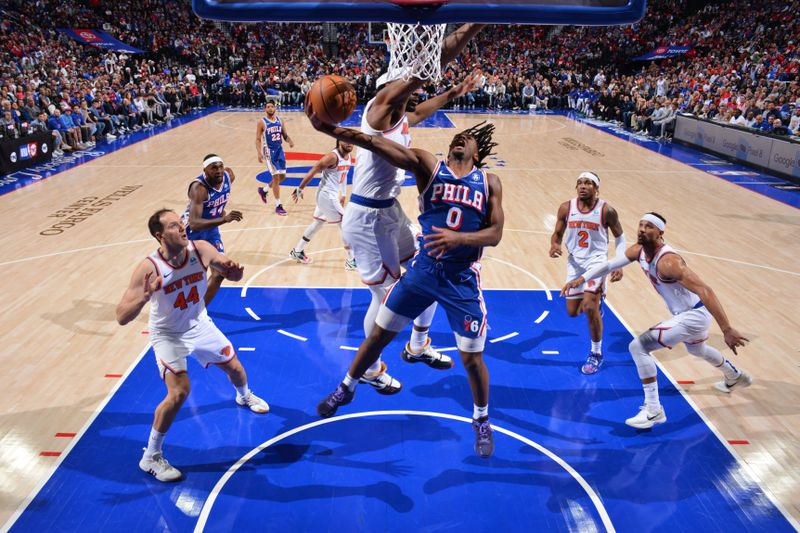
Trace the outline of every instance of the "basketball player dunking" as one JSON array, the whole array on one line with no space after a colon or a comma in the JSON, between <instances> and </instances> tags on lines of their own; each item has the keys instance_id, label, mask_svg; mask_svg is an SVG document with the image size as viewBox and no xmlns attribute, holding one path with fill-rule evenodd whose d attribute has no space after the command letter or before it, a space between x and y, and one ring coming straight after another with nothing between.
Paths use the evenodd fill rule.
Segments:
<instances>
[{"instance_id":1,"label":"basketball player dunking","mask_svg":"<svg viewBox=\"0 0 800 533\"><path fill-rule=\"evenodd\" d=\"M132 276L129 285L116 309L116 318L122 326L135 319L147 302L151 303L149 329L151 342L160 374L167 388L167 395L157 407L147 447L139 463L139 467L160 481L176 481L183 475L163 457L162 445L167 432L190 391L190 383L187 372L187 357L191 354L204 366L215 365L224 371L236 390L236 403L258 413L266 413L270 410L266 402L251 392L248 386L247 375L230 342L211 320L207 313L203 298L207 287L206 269L210 267L232 282L242 279L243 268L203 240L190 241L178 215L173 210L161 209L153 214L148 221L150 233L161 244L157 250L139 263Z\"/></svg>"},{"instance_id":2,"label":"basketball player dunking","mask_svg":"<svg viewBox=\"0 0 800 533\"><path fill-rule=\"evenodd\" d=\"M187 235L190 240L203 240L209 242L221 253L225 252L219 229L220 225L235 221L241 221L243 217L242 212L235 210L229 212L225 210L230 194L231 186L235 180L235 175L230 167L225 167L222 159L215 154L208 154L203 161L203 174L192 181L188 189L189 203L181 219L186 227ZM218 290L224 278L220 273L212 269L203 301L207 307Z\"/></svg>"},{"instance_id":3,"label":"basketball player dunking","mask_svg":"<svg viewBox=\"0 0 800 533\"><path fill-rule=\"evenodd\" d=\"M551 238L550 257L556 258L562 255L561 243L566 234L565 243L569 255L567 265L567 282L581 275L594 266L608 260L608 228L615 235L616 256L624 254L626 248L624 235L616 210L599 197L600 178L594 172L583 172L578 177L576 187L577 197L561 204L558 210L555 230ZM594 374L599 370L603 361L602 350L602 318L600 307L606 291L606 277L596 279L589 279L583 286L570 290L567 295L567 313L573 318L582 312L586 315L590 332L591 344L589 355L581 368L583 374ZM611 281L615 282L622 278L622 270L617 270L611 273Z\"/></svg>"},{"instance_id":4,"label":"basketball player dunking","mask_svg":"<svg viewBox=\"0 0 800 533\"><path fill-rule=\"evenodd\" d=\"M339 407L351 403L360 378L380 356L381 352L396 335L434 301L444 308L455 337L468 378L473 398L473 427L475 434L475 452L482 458L493 454L494 446L488 411L489 393L489 374L482 357L487 332L486 309L480 286L480 258L484 246L496 246L501 240L504 221L500 178L480 170L483 160L491 154L493 125L477 126L455 135L450 145L446 162L441 161L425 150L407 148L378 134L370 135L351 129L324 124L312 114L311 120L316 129L374 152L393 165L414 173L420 197L421 248L404 275L391 286L381 306L369 335L359 348L342 383L316 407L322 418L332 417Z\"/></svg>"},{"instance_id":5,"label":"basketball player dunking","mask_svg":"<svg viewBox=\"0 0 800 533\"><path fill-rule=\"evenodd\" d=\"M415 230L396 199L405 179L405 173L380 155L363 149L357 156L350 201L346 207L342 225L343 240L352 246L361 281L370 288L372 299L364 320L365 335L369 336L382 301L389 286L400 277L401 265L412 257L416 250ZM405 147L410 147L410 127L420 122L451 100L474 89L478 76L473 77L446 92L418 105L417 92L424 83L418 78L392 79L385 73L376 81L377 95L365 105L360 130L367 135L378 135ZM422 362L433 368L448 369L453 367L452 359L431 349L428 333L435 311L434 303L414 321L412 334L401 355L408 362ZM445 38L442 48L441 64L445 65L457 56L470 39L481 29L483 25L465 24ZM378 358L361 378L362 382L370 384L381 394L395 394L403 385L386 372L386 364Z\"/></svg>"},{"instance_id":6,"label":"basketball player dunking","mask_svg":"<svg viewBox=\"0 0 800 533\"><path fill-rule=\"evenodd\" d=\"M308 171L297 188L292 193L292 197L295 203L302 199L304 189L314 176L321 172L322 176L316 193L316 206L312 223L307 227L298 243L290 252L290 256L299 263L308 264L312 262L311 258L305 255L304 251L311 239L325 223L340 225L343 216L347 181L347 176L353 164L353 159L352 155L353 145L342 141L337 140L335 149L324 156ZM344 245L347 257L345 263L345 270L354 270L356 266L352 250L345 241Z\"/></svg>"},{"instance_id":7,"label":"basketball player dunking","mask_svg":"<svg viewBox=\"0 0 800 533\"><path fill-rule=\"evenodd\" d=\"M282 141L286 140L290 148L294 148L294 143L289 136L284 123L276 114L276 108L274 102L268 101L265 106L265 116L258 120L256 136L256 145L259 163L266 162L268 172L272 175L269 187L272 189L276 204L275 213L282 216L288 215L283 207L280 198L280 184L286 176L286 161ZM269 191L267 187L259 187L258 192L262 200L266 205Z\"/></svg>"},{"instance_id":8,"label":"basketball player dunking","mask_svg":"<svg viewBox=\"0 0 800 533\"><path fill-rule=\"evenodd\" d=\"M592 268L582 276L566 284L561 292L562 296L585 283L587 279L595 279L637 261L654 288L664 300L673 317L654 326L631 341L629 348L643 386L645 401L638 414L626 420L627 425L644 430L667 420L659 400L656 364L650 352L662 348L670 348L683 342L690 354L703 359L713 366L720 369L724 378L714 386L723 393L730 393L733 389L748 387L753 381L749 374L736 368L716 349L707 345L708 329L713 316L722 331L726 345L736 354L736 348L745 345L747 339L731 326L722 305L713 291L663 239L666 221L660 214L650 212L641 217L638 228L637 243L612 260Z\"/></svg>"}]
</instances>

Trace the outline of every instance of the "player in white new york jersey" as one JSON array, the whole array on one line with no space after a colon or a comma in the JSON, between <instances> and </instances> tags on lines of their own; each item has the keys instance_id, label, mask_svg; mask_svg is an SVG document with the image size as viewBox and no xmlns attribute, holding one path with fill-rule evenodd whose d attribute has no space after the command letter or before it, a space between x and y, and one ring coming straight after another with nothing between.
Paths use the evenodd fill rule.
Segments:
<instances>
[{"instance_id":1,"label":"player in white new york jersey","mask_svg":"<svg viewBox=\"0 0 800 533\"><path fill-rule=\"evenodd\" d=\"M231 343L213 323L206 312L204 298L207 285L206 271L209 266L231 281L239 281L243 274L243 268L219 252L214 246L203 240L189 241L183 223L174 211L163 209L151 215L148 225L151 233L160 243L159 249L139 263L116 310L117 321L124 326L138 316L145 304L151 303L149 328L151 342L160 374L167 388L167 396L157 407L147 447L139 464L140 468L160 481L177 481L182 474L165 460L161 449L164 438L190 389L186 357L191 354L204 366L215 364L225 372L236 390L236 403L258 413L269 412L268 404L250 391L245 370L238 359Z\"/></svg>"},{"instance_id":2,"label":"player in white new york jersey","mask_svg":"<svg viewBox=\"0 0 800 533\"><path fill-rule=\"evenodd\" d=\"M563 239L568 253L567 272L567 282L584 274L590 268L607 260L609 239L608 229L615 235L616 256L625 252L625 240L617 212L606 202L599 198L600 177L592 172L583 172L578 177L576 185L577 196L570 201L562 203L558 210L555 229L551 239L550 256L556 258L562 255L561 245ZM584 285L571 290L566 294L568 315L574 317L583 312L587 318L591 340L591 348L587 358L580 370L585 374L595 374L603 363L602 348L602 317L600 309L606 290L606 276L596 279L588 279ZM622 278L622 272L618 270L611 273L611 281L615 282Z\"/></svg>"},{"instance_id":3,"label":"player in white new york jersey","mask_svg":"<svg viewBox=\"0 0 800 533\"><path fill-rule=\"evenodd\" d=\"M637 243L615 258L591 269L582 276L566 284L562 290L562 295L591 279L606 275L609 271L620 268L637 261L655 289L664 300L673 317L654 326L634 339L628 346L644 388L645 402L638 414L626 420L627 425L644 430L667 420L659 399L657 381L657 367L650 352L664 347L670 348L683 342L690 354L700 357L722 371L724 378L714 386L723 393L730 393L733 389L748 387L753 381L750 375L736 368L716 349L707 345L708 329L713 316L723 333L725 342L736 355L736 348L744 345L748 340L731 326L720 302L711 288L706 284L687 266L685 262L663 239L666 221L660 214L650 212L644 215L638 225Z\"/></svg>"},{"instance_id":4,"label":"player in white new york jersey","mask_svg":"<svg viewBox=\"0 0 800 533\"><path fill-rule=\"evenodd\" d=\"M350 200L345 211L342 227L343 239L352 247L360 276L371 292L372 299L364 320L365 336L369 336L382 301L389 286L400 277L402 264L413 256L416 250L415 230L396 199L405 178L405 173L381 157L367 150L358 150ZM410 127L420 122L451 100L471 91L477 82L477 75L446 92L419 104L417 93L425 82L413 77L405 81L399 73L394 78L385 73L376 81L377 95L364 106L360 131L369 135L379 135L406 147L410 146ZM431 349L428 333L436 307L435 302L415 320L411 338L403 350L403 359L414 362L421 361L434 368L447 370L453 366L452 359ZM441 62L444 66L457 56L466 44L484 25L464 24L443 40ZM386 372L386 364L379 358L362 377L361 382L371 384L380 394L395 394L403 386Z\"/></svg>"},{"instance_id":5,"label":"player in white new york jersey","mask_svg":"<svg viewBox=\"0 0 800 533\"><path fill-rule=\"evenodd\" d=\"M313 260L303 252L311 239L325 223L340 225L343 217L348 174L354 161L352 155L353 145L342 141L337 140L336 148L321 158L306 174L299 185L292 193L292 199L296 203L303 198L303 190L314 177L321 172L321 177L316 196L316 206L312 222L305 230L302 237L290 252L290 257L303 264L310 264ZM344 245L347 257L345 261L345 269L354 270L356 266L350 246L345 241Z\"/></svg>"}]
</instances>

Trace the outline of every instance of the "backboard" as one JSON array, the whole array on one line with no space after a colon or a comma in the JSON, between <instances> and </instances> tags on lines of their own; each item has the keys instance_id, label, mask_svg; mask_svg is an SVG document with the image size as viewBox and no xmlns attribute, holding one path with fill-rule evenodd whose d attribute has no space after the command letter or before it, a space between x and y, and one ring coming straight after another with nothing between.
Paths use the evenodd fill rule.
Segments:
<instances>
[{"instance_id":1,"label":"backboard","mask_svg":"<svg viewBox=\"0 0 800 533\"><path fill-rule=\"evenodd\" d=\"M472 22L511 24L620 25L637 23L645 14L646 0L327 0L305 1L279 0L193 0L194 11L202 18L231 21L328 22L386 22L434 24Z\"/></svg>"}]
</instances>

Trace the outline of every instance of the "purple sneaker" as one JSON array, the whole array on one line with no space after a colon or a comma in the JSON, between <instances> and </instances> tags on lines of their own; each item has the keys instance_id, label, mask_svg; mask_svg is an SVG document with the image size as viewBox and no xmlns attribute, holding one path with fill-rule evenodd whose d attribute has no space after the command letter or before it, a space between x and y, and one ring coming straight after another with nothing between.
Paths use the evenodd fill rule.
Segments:
<instances>
[{"instance_id":1,"label":"purple sneaker","mask_svg":"<svg viewBox=\"0 0 800 533\"><path fill-rule=\"evenodd\" d=\"M279 205L276 206L275 213L278 215L283 216L287 216L288 213L287 212L283 207L283 206L279 204Z\"/></svg>"},{"instance_id":2,"label":"purple sneaker","mask_svg":"<svg viewBox=\"0 0 800 533\"><path fill-rule=\"evenodd\" d=\"M488 415L479 419L473 419L472 425L475 433L475 443L474 447L476 454L483 458L487 458L491 456L494 450L493 434Z\"/></svg>"},{"instance_id":3,"label":"purple sneaker","mask_svg":"<svg viewBox=\"0 0 800 533\"><path fill-rule=\"evenodd\" d=\"M262 202L266 204L268 203L268 191L266 188L262 187L258 187L257 190Z\"/></svg>"},{"instance_id":4,"label":"purple sneaker","mask_svg":"<svg viewBox=\"0 0 800 533\"><path fill-rule=\"evenodd\" d=\"M602 365L603 361L603 357L602 354L590 352L589 356L587 357L586 361L581 368L581 372L586 375L589 375L597 373Z\"/></svg>"},{"instance_id":5,"label":"purple sneaker","mask_svg":"<svg viewBox=\"0 0 800 533\"><path fill-rule=\"evenodd\" d=\"M317 412L320 417L325 418L329 418L335 414L339 406L347 405L353 400L355 391L351 391L342 383L340 383L335 391L330 394L321 402L317 405Z\"/></svg>"}]
</instances>

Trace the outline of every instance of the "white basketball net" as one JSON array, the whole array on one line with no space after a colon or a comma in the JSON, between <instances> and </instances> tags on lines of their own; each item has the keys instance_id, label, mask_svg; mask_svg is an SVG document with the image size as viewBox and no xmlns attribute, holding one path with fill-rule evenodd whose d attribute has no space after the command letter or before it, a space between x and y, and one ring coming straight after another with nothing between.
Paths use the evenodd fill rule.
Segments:
<instances>
[{"instance_id":1,"label":"white basketball net","mask_svg":"<svg viewBox=\"0 0 800 533\"><path fill-rule=\"evenodd\" d=\"M418 24L414 25L394 23L388 23L388 45L390 53L390 63L388 69L389 79L402 79L406 81L413 77L423 80L430 80L437 81L441 79L441 57L442 45L446 24L428 25Z\"/></svg>"}]
</instances>

